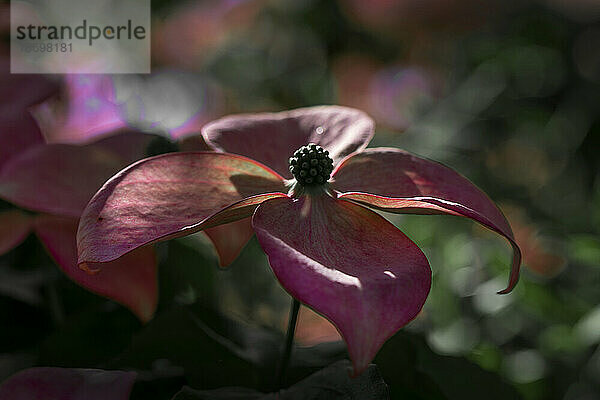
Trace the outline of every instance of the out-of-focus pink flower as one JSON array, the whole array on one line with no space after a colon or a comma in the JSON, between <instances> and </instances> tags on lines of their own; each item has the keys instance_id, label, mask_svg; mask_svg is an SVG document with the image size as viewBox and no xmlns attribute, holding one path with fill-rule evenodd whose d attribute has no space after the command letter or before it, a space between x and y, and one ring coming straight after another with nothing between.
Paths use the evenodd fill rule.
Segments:
<instances>
[{"instance_id":1,"label":"out-of-focus pink flower","mask_svg":"<svg viewBox=\"0 0 600 400\"><path fill-rule=\"evenodd\" d=\"M506 8L500 0L492 0L484 2L476 0L378 0L372 1L350 0L338 0L342 10L349 18L377 31L398 32L429 32L439 30L445 30L460 31L478 26L484 23L486 18L494 15Z\"/></svg>"},{"instance_id":2,"label":"out-of-focus pink flower","mask_svg":"<svg viewBox=\"0 0 600 400\"><path fill-rule=\"evenodd\" d=\"M172 153L139 161L112 177L89 202L81 218L77 237L80 264L110 262L149 244L252 217L252 226L279 282L294 297L329 319L337 328L347 344L355 375L363 371L386 340L418 314L429 293L431 274L427 260L419 248L398 229L369 208L400 213L446 214L470 218L506 238L513 247L513 260L508 287L499 293L508 293L517 283L521 256L508 222L491 200L464 177L442 165L393 148L364 149L374 134L374 122L362 111L338 106L321 106L276 113L229 116L206 125L202 131L207 143L219 152Z\"/></svg>"},{"instance_id":3,"label":"out-of-focus pink flower","mask_svg":"<svg viewBox=\"0 0 600 400\"><path fill-rule=\"evenodd\" d=\"M63 92L32 109L32 112L39 124L47 143L84 143L92 141L106 135L115 133L126 128L127 124L121 108L117 102L114 83L111 76L99 74L72 74L64 76Z\"/></svg>"},{"instance_id":4,"label":"out-of-focus pink flower","mask_svg":"<svg viewBox=\"0 0 600 400\"><path fill-rule=\"evenodd\" d=\"M0 102L0 120L13 119L20 116L30 107L41 102L56 93L59 87L57 81L43 75L33 74L10 74L10 63L9 59L0 56L0 83L3 98Z\"/></svg>"},{"instance_id":5,"label":"out-of-focus pink flower","mask_svg":"<svg viewBox=\"0 0 600 400\"><path fill-rule=\"evenodd\" d=\"M220 86L206 76L177 70L165 70L146 76L126 76L116 79L119 100L127 119L132 126L147 132L152 132L169 137L175 141L189 136L199 136L201 127L206 123L215 118L222 115L224 104L223 96Z\"/></svg>"},{"instance_id":6,"label":"out-of-focus pink flower","mask_svg":"<svg viewBox=\"0 0 600 400\"><path fill-rule=\"evenodd\" d=\"M384 67L367 58L355 55L350 55L337 59L334 65L334 72L338 85L339 102L344 105L366 109L375 119L380 124L395 130L405 130L420 117L424 110L432 103L439 93L439 84L432 74L425 69L417 67L391 66Z\"/></svg>"},{"instance_id":7,"label":"out-of-focus pink flower","mask_svg":"<svg viewBox=\"0 0 600 400\"><path fill-rule=\"evenodd\" d=\"M153 24L152 50L153 57L163 65L176 66L186 68L192 68L200 65L207 55L225 39L231 31L242 29L246 25L252 21L255 15L262 5L263 0L214 0L210 1L187 3L174 11L163 20Z\"/></svg>"},{"instance_id":8,"label":"out-of-focus pink flower","mask_svg":"<svg viewBox=\"0 0 600 400\"><path fill-rule=\"evenodd\" d=\"M371 59L361 55L355 54L346 54L335 59L332 68L334 76L336 80L338 91L338 96L337 100L339 104L364 110L374 115L371 109L370 90L371 82L377 71L382 68L381 64ZM377 123L381 122L376 118Z\"/></svg>"},{"instance_id":9,"label":"out-of-focus pink flower","mask_svg":"<svg viewBox=\"0 0 600 400\"><path fill-rule=\"evenodd\" d=\"M32 221L29 215L19 210L8 210L0 212L0 254L3 254L7 252L18 245L27 237L31 230Z\"/></svg>"},{"instance_id":10,"label":"out-of-focus pink flower","mask_svg":"<svg viewBox=\"0 0 600 400\"><path fill-rule=\"evenodd\" d=\"M32 214L16 210L11 210L0 213L0 255L17 245L33 230L63 272L71 279L88 290L112 299L128 307L144 322L152 317L157 303L156 258L152 247L142 248L107 265L101 272L92 264L77 266L76 232L79 216L93 194L107 178L126 165L144 156L146 147L152 136L129 131L85 146L35 143L15 154L0 167L0 198L26 209L37 212Z\"/></svg>"},{"instance_id":11,"label":"out-of-focus pink flower","mask_svg":"<svg viewBox=\"0 0 600 400\"><path fill-rule=\"evenodd\" d=\"M434 85L431 78L422 70L415 68L399 68L391 67L377 72L371 82L369 93L370 107L376 119L386 125L395 129L404 130L414 122L426 106L430 104L435 94Z\"/></svg>"},{"instance_id":12,"label":"out-of-focus pink flower","mask_svg":"<svg viewBox=\"0 0 600 400\"><path fill-rule=\"evenodd\" d=\"M127 130L135 129L143 132L154 133L176 140L192 135L198 136L202 125L222 114L223 101L220 89L216 84L204 77L194 74L177 71L163 71L146 77L131 75L116 76L96 74L91 75L81 74L65 75L61 93L32 108L32 113L38 122L47 143L56 143L83 144Z\"/></svg>"},{"instance_id":13,"label":"out-of-focus pink flower","mask_svg":"<svg viewBox=\"0 0 600 400\"><path fill-rule=\"evenodd\" d=\"M9 59L0 58L0 85L3 97L0 101L0 169L11 157L32 146L42 144L44 140L38 127L28 110L33 106L54 95L58 90L58 83L42 75L16 74L11 74Z\"/></svg>"},{"instance_id":14,"label":"out-of-focus pink flower","mask_svg":"<svg viewBox=\"0 0 600 400\"><path fill-rule=\"evenodd\" d=\"M112 299L128 307L143 321L150 320L157 304L156 259L152 248L141 249L108 265L107 273L90 274L77 266L76 232L79 216L93 194L107 178L126 165L145 156L146 149L153 136L130 131L117 134L111 130L125 125L116 122L116 111L106 100L114 93L103 76L72 75L66 78L69 101L66 109L51 110L51 104L56 104L59 87L57 82L41 75L9 74L8 61L0 61L0 84L4 91L0 106L0 198L38 214L29 213L16 209L0 212L0 255L19 245L32 231L36 234L64 273L72 280L89 290ZM46 144L40 128L29 112L32 108L41 111L47 123L46 138L52 141L89 141L104 134L112 136L84 146L64 144ZM99 107L92 110L88 101L98 96L108 96L96 99ZM82 267L90 272L97 270L91 264Z\"/></svg>"},{"instance_id":15,"label":"out-of-focus pink flower","mask_svg":"<svg viewBox=\"0 0 600 400\"><path fill-rule=\"evenodd\" d=\"M103 399L120 400L128 400L136 378L136 372L116 371L110 371L94 369L44 367L37 367L21 371L4 381L0 387L0 400L29 400L38 399L83 400L99 400Z\"/></svg>"}]
</instances>

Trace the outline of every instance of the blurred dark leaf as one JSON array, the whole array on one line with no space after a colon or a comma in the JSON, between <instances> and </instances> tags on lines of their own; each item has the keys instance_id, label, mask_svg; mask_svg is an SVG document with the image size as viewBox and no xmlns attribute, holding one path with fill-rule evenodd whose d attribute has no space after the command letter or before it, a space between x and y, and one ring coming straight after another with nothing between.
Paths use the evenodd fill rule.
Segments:
<instances>
[{"instance_id":1,"label":"blurred dark leaf","mask_svg":"<svg viewBox=\"0 0 600 400\"><path fill-rule=\"evenodd\" d=\"M52 276L46 271L35 271L27 272L17 271L4 265L0 265L0 295L9 297L15 300L20 301L32 306L39 306L42 302L40 287Z\"/></svg>"},{"instance_id":2,"label":"blurred dark leaf","mask_svg":"<svg viewBox=\"0 0 600 400\"><path fill-rule=\"evenodd\" d=\"M359 376L353 379L350 376L352 370L351 363L347 360L342 360L312 375L286 390L283 390L278 397L272 394L268 399L274 399L279 398L283 400L338 399L350 400L353 399L390 399L388 387L384 381L377 367L372 364Z\"/></svg>"},{"instance_id":3,"label":"blurred dark leaf","mask_svg":"<svg viewBox=\"0 0 600 400\"><path fill-rule=\"evenodd\" d=\"M233 385L243 386L266 390L272 388L275 370L280 357L280 349L283 342L282 334L242 323L223 316L212 310L199 304L195 304L188 306L175 306L159 315L133 337L130 347L108 365L112 368L131 368L158 373L173 371L180 371L190 385L207 389ZM294 383L319 369L345 356L345 346L341 343L331 343L311 347L293 349L292 364L288 372L288 384Z\"/></svg>"},{"instance_id":4,"label":"blurred dark leaf","mask_svg":"<svg viewBox=\"0 0 600 400\"><path fill-rule=\"evenodd\" d=\"M263 399L265 395L262 393L251 389L234 387L203 391L194 390L188 387L185 387L174 396L172 400L256 400Z\"/></svg>"},{"instance_id":5,"label":"blurred dark leaf","mask_svg":"<svg viewBox=\"0 0 600 400\"><path fill-rule=\"evenodd\" d=\"M140 323L129 311L113 303L106 302L90 307L83 311L71 316L41 343L38 348L39 356L38 364L69 367L94 367L101 366L110 360L126 348L134 331L139 330Z\"/></svg>"},{"instance_id":6,"label":"blurred dark leaf","mask_svg":"<svg viewBox=\"0 0 600 400\"><path fill-rule=\"evenodd\" d=\"M186 383L186 381L179 370L170 366L163 362L158 361L155 365L155 371L136 371L138 375L129 400L137 400L160 399L160 400L169 399L179 392Z\"/></svg>"},{"instance_id":7,"label":"blurred dark leaf","mask_svg":"<svg viewBox=\"0 0 600 400\"><path fill-rule=\"evenodd\" d=\"M52 324L50 319L46 312L42 309L30 306L22 302L7 298L0 297L0 314L1 318L0 341L0 353L20 351L29 348L32 344L37 342L42 339Z\"/></svg>"},{"instance_id":8,"label":"blurred dark leaf","mask_svg":"<svg viewBox=\"0 0 600 400\"><path fill-rule=\"evenodd\" d=\"M375 365L370 365L366 371L354 379L350 377L352 371L350 362L344 359L317 372L289 388L278 393L265 394L245 388L225 388L209 391L199 391L189 388L185 388L175 396L172 400L235 400L239 399L276 400L338 400L389 399L389 390Z\"/></svg>"},{"instance_id":9,"label":"blurred dark leaf","mask_svg":"<svg viewBox=\"0 0 600 400\"><path fill-rule=\"evenodd\" d=\"M592 235L575 235L570 238L568 245L569 245L569 251L571 256L575 261L595 267L599 267L600 253L600 238Z\"/></svg>"},{"instance_id":10,"label":"blurred dark leaf","mask_svg":"<svg viewBox=\"0 0 600 400\"><path fill-rule=\"evenodd\" d=\"M515 389L507 383L498 375L484 370L480 367L464 358L439 355L432 351L421 336L400 331L385 344L376 357L375 362L379 367L385 380L390 383L393 399L460 399L464 400L475 399L504 400L521 399Z\"/></svg>"},{"instance_id":11,"label":"blurred dark leaf","mask_svg":"<svg viewBox=\"0 0 600 400\"><path fill-rule=\"evenodd\" d=\"M244 386L251 386L258 379L257 372L249 361L243 358L245 354L239 346L216 332L214 327L218 325L206 321L219 319L207 310L200 320L188 307L175 307L159 315L134 337L130 347L110 364L149 371L155 371L167 368L181 370L188 383L197 387L212 388L234 384Z\"/></svg>"},{"instance_id":12,"label":"blurred dark leaf","mask_svg":"<svg viewBox=\"0 0 600 400\"><path fill-rule=\"evenodd\" d=\"M216 261L203 254L182 240L174 240L167 243L162 243L157 246L157 250L160 259L159 268L159 288L160 292L159 299L159 310L168 308L174 304L191 304L198 301L209 305L215 303L217 297L215 291L214 278L217 267Z\"/></svg>"}]
</instances>

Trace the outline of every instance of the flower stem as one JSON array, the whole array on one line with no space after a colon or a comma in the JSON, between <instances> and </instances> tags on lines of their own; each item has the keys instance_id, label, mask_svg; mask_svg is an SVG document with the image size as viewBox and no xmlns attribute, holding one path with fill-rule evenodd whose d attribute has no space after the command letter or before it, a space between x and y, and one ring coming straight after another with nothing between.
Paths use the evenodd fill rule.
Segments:
<instances>
[{"instance_id":1,"label":"flower stem","mask_svg":"<svg viewBox=\"0 0 600 400\"><path fill-rule=\"evenodd\" d=\"M285 345L280 362L277 374L277 390L281 389L284 383L285 375L290 359L293 342L296 326L298 314L300 307L300 302L293 297L290 312L285 344Z\"/></svg>"}]
</instances>

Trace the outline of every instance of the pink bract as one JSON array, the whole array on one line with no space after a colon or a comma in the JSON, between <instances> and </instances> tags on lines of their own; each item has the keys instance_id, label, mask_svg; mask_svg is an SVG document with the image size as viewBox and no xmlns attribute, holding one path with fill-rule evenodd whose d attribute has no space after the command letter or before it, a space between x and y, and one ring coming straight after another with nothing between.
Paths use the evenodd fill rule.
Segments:
<instances>
[{"instance_id":1,"label":"pink bract","mask_svg":"<svg viewBox=\"0 0 600 400\"><path fill-rule=\"evenodd\" d=\"M257 210L253 218L253 224L259 241L269 258L269 262L277 278L290 294L332 321L339 330L348 345L348 350L356 372L362 371L368 365L384 342L403 326L415 317L423 305L429 292L431 280L431 273L426 257L417 246L400 231L378 214L358 205L325 195L321 196L308 196L295 200L286 197L265 202Z\"/></svg>"},{"instance_id":2,"label":"pink bract","mask_svg":"<svg viewBox=\"0 0 600 400\"><path fill-rule=\"evenodd\" d=\"M98 263L116 260L134 250L151 243L238 221L247 229L247 218L252 216L252 225L279 282L293 296L330 320L346 341L356 375L364 370L385 341L419 313L429 293L431 274L427 260L419 248L398 229L367 207L402 213L445 214L467 217L502 235L513 245L514 257L507 292L516 284L520 263L520 252L506 219L489 198L465 178L445 166L396 149L365 149L373 134L373 122L367 115L357 110L335 106L321 106L279 113L233 116L214 121L202 130L207 143L221 153L207 152L168 154L139 161L112 177L93 198L83 212L77 236L80 263ZM305 188L291 178L286 161L297 148L312 141L328 149L336 167L330 180L326 185ZM243 233L233 244L227 261L249 235Z\"/></svg>"}]
</instances>

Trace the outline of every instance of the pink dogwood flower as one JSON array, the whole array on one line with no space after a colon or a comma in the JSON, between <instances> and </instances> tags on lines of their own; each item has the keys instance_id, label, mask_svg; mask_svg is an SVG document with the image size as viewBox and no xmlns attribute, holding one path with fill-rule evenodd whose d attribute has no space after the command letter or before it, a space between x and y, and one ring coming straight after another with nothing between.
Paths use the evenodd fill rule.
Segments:
<instances>
[{"instance_id":1,"label":"pink dogwood flower","mask_svg":"<svg viewBox=\"0 0 600 400\"><path fill-rule=\"evenodd\" d=\"M60 81L40 75L9 74L8 61L0 58L0 86L6 90L0 104L0 198L35 213L28 212L15 208L0 211L0 255L19 245L31 232L35 233L63 272L77 284L93 292L110 298L126 306L144 322L152 317L157 303L156 258L152 248L141 249L112 263L103 265L102 273L89 274L77 266L76 234L79 217L86 204L106 179L130 163L143 157L153 136L121 129L125 125L114 125L114 112L105 112L109 107L102 100L102 76L77 79L78 75L66 76L64 85L69 101L59 104ZM45 110L45 121L69 121L62 125L49 125L54 129L42 132L38 122L31 115L31 109ZM67 144L45 144L75 133L87 142L94 142L83 146ZM85 112L90 101L102 105ZM103 125L102 141L95 135ZM92 265L87 265L89 272L98 270Z\"/></svg>"},{"instance_id":2,"label":"pink dogwood flower","mask_svg":"<svg viewBox=\"0 0 600 400\"><path fill-rule=\"evenodd\" d=\"M138 250L114 262L103 264L103 271L99 271L92 263L81 268L77 262L76 235L79 217L88 201L106 179L130 163L145 156L143 150L152 137L145 134L130 132L110 137L85 146L61 144L31 144L0 165L0 198L35 213L28 213L15 208L0 212L0 255L8 251L22 242L31 232L35 233L63 272L77 284L93 292L110 298L126 306L143 321L148 321L154 313L157 303L156 258L152 247ZM15 148L11 143L20 139L17 134L3 137L2 145ZM41 137L36 124L32 122L31 127Z\"/></svg>"},{"instance_id":3,"label":"pink dogwood flower","mask_svg":"<svg viewBox=\"0 0 600 400\"><path fill-rule=\"evenodd\" d=\"M200 75L188 74L178 71L163 71L143 79L135 76L122 76L118 79L112 75L94 74L69 74L64 76L61 83L61 90L30 109L37 122L47 143L85 144L103 138L134 129L148 133L160 134L174 141L196 137L202 126L217 116L221 115L221 95L219 87ZM204 100L195 102L188 100L191 98Z\"/></svg>"},{"instance_id":4,"label":"pink dogwood flower","mask_svg":"<svg viewBox=\"0 0 600 400\"><path fill-rule=\"evenodd\" d=\"M514 255L508 287L500 293L508 293L518 281L520 254L508 222L489 198L465 178L447 167L394 148L365 148L374 134L374 122L362 111L336 106L321 106L271 114L237 115L223 118L204 126L202 133L207 143L218 152L192 152L168 154L141 160L112 177L92 199L83 212L78 231L79 263L114 261L132 251L156 242L220 226L232 232L230 223L234 221L243 226L249 219L277 279L292 296L330 320L337 328L347 344L355 375L365 370L384 342L419 313L430 291L431 273L426 256L406 235L370 208L400 213L445 214L468 217L505 237L513 247ZM245 240L238 238L236 248Z\"/></svg>"}]
</instances>

